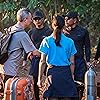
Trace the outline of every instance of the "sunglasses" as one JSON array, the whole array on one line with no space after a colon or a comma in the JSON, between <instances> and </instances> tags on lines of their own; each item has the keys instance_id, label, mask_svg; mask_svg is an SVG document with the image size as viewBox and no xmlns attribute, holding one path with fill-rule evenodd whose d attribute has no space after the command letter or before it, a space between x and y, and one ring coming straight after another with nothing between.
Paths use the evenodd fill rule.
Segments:
<instances>
[{"instance_id":1,"label":"sunglasses","mask_svg":"<svg viewBox=\"0 0 100 100\"><path fill-rule=\"evenodd\" d=\"M33 18L33 20L41 20L41 18L40 17L37 17Z\"/></svg>"}]
</instances>

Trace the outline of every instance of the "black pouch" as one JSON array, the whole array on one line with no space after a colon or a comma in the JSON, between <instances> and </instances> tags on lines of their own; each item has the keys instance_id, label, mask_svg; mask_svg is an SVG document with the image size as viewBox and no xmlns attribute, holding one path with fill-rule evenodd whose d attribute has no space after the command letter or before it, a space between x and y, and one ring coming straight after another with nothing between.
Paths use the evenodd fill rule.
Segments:
<instances>
[{"instance_id":1,"label":"black pouch","mask_svg":"<svg viewBox=\"0 0 100 100\"><path fill-rule=\"evenodd\" d=\"M0 64L3 64L7 61L8 57L8 52L5 52L7 53L2 53L4 54L0 55Z\"/></svg>"}]
</instances>

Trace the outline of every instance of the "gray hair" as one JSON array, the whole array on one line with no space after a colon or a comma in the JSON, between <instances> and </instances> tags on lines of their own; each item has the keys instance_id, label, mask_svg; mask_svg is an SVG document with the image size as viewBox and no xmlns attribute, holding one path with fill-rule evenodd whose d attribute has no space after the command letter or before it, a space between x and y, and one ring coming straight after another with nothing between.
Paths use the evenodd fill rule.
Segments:
<instances>
[{"instance_id":1,"label":"gray hair","mask_svg":"<svg viewBox=\"0 0 100 100\"><path fill-rule=\"evenodd\" d=\"M17 15L17 21L23 22L22 21L26 18L27 18L27 17L30 13L30 11L29 10L25 8L20 8L22 9L18 10Z\"/></svg>"}]
</instances>

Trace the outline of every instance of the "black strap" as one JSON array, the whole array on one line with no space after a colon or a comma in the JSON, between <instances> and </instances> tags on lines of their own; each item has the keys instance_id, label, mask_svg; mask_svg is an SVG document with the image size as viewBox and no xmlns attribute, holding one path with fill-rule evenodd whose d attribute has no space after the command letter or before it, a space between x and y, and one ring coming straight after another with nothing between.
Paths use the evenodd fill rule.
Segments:
<instances>
[{"instance_id":1,"label":"black strap","mask_svg":"<svg viewBox=\"0 0 100 100\"><path fill-rule=\"evenodd\" d=\"M7 47L7 51L9 47L12 39L13 34L17 33L18 32L24 31L25 30L21 30L17 31L13 31L8 34L11 34L11 36Z\"/></svg>"}]
</instances>

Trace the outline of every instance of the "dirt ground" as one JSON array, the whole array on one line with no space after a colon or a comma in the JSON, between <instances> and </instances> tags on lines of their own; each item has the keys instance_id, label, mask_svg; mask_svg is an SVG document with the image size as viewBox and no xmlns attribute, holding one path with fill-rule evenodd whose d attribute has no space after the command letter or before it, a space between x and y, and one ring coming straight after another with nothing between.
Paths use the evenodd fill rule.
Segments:
<instances>
[{"instance_id":1,"label":"dirt ground","mask_svg":"<svg viewBox=\"0 0 100 100\"><path fill-rule=\"evenodd\" d=\"M19 68L18 75L22 77L25 76L27 76L29 71L29 62L25 68L21 67ZM100 82L100 64L98 64L96 68L95 66L95 70L97 74L97 75L96 79L99 84ZM2 66L0 66L0 74L2 71ZM99 92L100 90L100 83L99 85ZM86 100L84 98L84 96L82 100ZM97 100L100 100L100 98L97 98ZM0 100L4 100L2 99L0 98Z\"/></svg>"}]
</instances>

